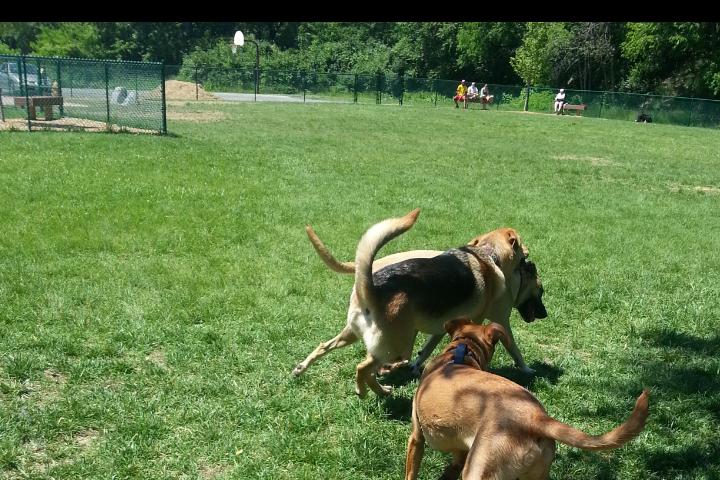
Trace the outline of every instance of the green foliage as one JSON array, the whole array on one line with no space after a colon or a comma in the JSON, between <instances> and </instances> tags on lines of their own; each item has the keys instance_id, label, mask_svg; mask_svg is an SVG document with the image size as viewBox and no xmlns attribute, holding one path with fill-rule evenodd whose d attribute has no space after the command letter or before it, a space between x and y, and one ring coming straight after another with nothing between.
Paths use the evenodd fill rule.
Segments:
<instances>
[{"instance_id":1,"label":"green foliage","mask_svg":"<svg viewBox=\"0 0 720 480\"><path fill-rule=\"evenodd\" d=\"M0 41L0 54L17 55L20 53L19 50L11 48L6 44L4 42Z\"/></svg>"},{"instance_id":2,"label":"green foliage","mask_svg":"<svg viewBox=\"0 0 720 480\"><path fill-rule=\"evenodd\" d=\"M466 77L470 77L490 80L494 83L514 84L521 80L511 66L510 59L517 48L521 45L526 25L520 22L474 22L461 24L457 36L458 52L457 63Z\"/></svg>"},{"instance_id":3,"label":"green foliage","mask_svg":"<svg viewBox=\"0 0 720 480\"><path fill-rule=\"evenodd\" d=\"M81 58L96 58L101 57L105 54L100 46L100 39L98 30L95 24L79 22L64 22L56 26L42 26L35 40L31 44L32 54L42 56L55 56Z\"/></svg>"},{"instance_id":4,"label":"green foliage","mask_svg":"<svg viewBox=\"0 0 720 480\"><path fill-rule=\"evenodd\" d=\"M720 97L720 22L676 22L650 23L600 22L362 22L92 22L78 23L56 22L0 22L0 41L8 47L3 51L24 54L87 56L116 59L162 61L169 65L200 63L217 66L254 65L253 51L248 47L233 60L217 48L227 51L234 31L239 29L262 44L262 69L373 74L378 72L434 79L476 78L484 82L503 84L527 83L590 90L626 90L685 96Z\"/></svg>"},{"instance_id":5,"label":"green foliage","mask_svg":"<svg viewBox=\"0 0 720 480\"><path fill-rule=\"evenodd\" d=\"M511 65L520 78L528 85L541 85L549 83L553 66L558 59L562 57L570 43L571 37L563 23L528 22L522 45L516 50L515 54L510 60Z\"/></svg>"},{"instance_id":6,"label":"green foliage","mask_svg":"<svg viewBox=\"0 0 720 480\"><path fill-rule=\"evenodd\" d=\"M663 22L659 23L629 23L627 34L621 46L623 55L631 64L623 88L636 91L655 91L663 94L688 96L693 95L705 96L720 95L720 23L676 22Z\"/></svg>"}]
</instances>

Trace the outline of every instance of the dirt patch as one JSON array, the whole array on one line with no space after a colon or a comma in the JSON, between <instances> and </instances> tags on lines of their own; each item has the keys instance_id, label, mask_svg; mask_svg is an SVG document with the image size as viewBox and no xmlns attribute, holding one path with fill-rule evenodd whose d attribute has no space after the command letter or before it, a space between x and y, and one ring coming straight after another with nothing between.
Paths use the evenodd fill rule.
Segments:
<instances>
[{"instance_id":1,"label":"dirt patch","mask_svg":"<svg viewBox=\"0 0 720 480\"><path fill-rule=\"evenodd\" d=\"M216 478L224 474L229 468L228 466L224 465L217 465L213 466L203 465L198 468L201 477L206 480L211 480Z\"/></svg>"},{"instance_id":2,"label":"dirt patch","mask_svg":"<svg viewBox=\"0 0 720 480\"><path fill-rule=\"evenodd\" d=\"M716 187L700 186L695 186L694 189L696 191L709 194L716 194L714 195L720 194L720 188Z\"/></svg>"},{"instance_id":3,"label":"dirt patch","mask_svg":"<svg viewBox=\"0 0 720 480\"><path fill-rule=\"evenodd\" d=\"M168 111L167 116L168 120L193 122L198 123L203 123L216 122L230 118L228 114L224 112L211 112L207 111L199 112L172 112Z\"/></svg>"},{"instance_id":4,"label":"dirt patch","mask_svg":"<svg viewBox=\"0 0 720 480\"><path fill-rule=\"evenodd\" d=\"M561 155L551 157L556 160L561 160L565 161L570 160L578 161L587 162L594 166L619 166L620 164L612 161L608 159L600 157L585 156L567 155Z\"/></svg>"},{"instance_id":5,"label":"dirt patch","mask_svg":"<svg viewBox=\"0 0 720 480\"><path fill-rule=\"evenodd\" d=\"M672 184L667 187L671 192L676 193L683 191L692 191L710 195L720 195L720 188L711 186L695 186L679 184Z\"/></svg>"},{"instance_id":6,"label":"dirt patch","mask_svg":"<svg viewBox=\"0 0 720 480\"><path fill-rule=\"evenodd\" d=\"M77 433L74 437L75 443L82 448L87 448L99 437L100 433L93 429L89 429Z\"/></svg>"},{"instance_id":7,"label":"dirt patch","mask_svg":"<svg viewBox=\"0 0 720 480\"><path fill-rule=\"evenodd\" d=\"M154 134L158 132L154 131L113 125L108 126L105 122L69 117L63 117L63 118L50 121L31 121L31 127L33 131L73 131L96 132L108 132L106 131L119 132ZM0 123L0 131L4 130L15 131L28 131L27 119L10 119Z\"/></svg>"},{"instance_id":8,"label":"dirt patch","mask_svg":"<svg viewBox=\"0 0 720 480\"><path fill-rule=\"evenodd\" d=\"M175 80L168 80L165 84L165 92L166 100L217 100L217 97L205 91L201 85L196 86L196 84L192 82L187 82Z\"/></svg>"},{"instance_id":9,"label":"dirt patch","mask_svg":"<svg viewBox=\"0 0 720 480\"><path fill-rule=\"evenodd\" d=\"M167 368L166 367L166 356L164 352L160 350L154 350L146 356L146 360L150 362L163 369Z\"/></svg>"},{"instance_id":10,"label":"dirt patch","mask_svg":"<svg viewBox=\"0 0 720 480\"><path fill-rule=\"evenodd\" d=\"M63 374L51 369L44 370L44 378L49 381L59 385L60 386L64 385L67 381L67 377Z\"/></svg>"}]
</instances>

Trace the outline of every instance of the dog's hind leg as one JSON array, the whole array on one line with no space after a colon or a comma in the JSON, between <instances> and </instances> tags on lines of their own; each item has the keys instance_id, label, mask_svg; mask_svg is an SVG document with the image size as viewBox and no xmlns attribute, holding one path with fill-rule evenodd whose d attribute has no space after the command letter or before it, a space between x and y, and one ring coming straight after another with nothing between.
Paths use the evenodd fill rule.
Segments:
<instances>
[{"instance_id":1,"label":"dog's hind leg","mask_svg":"<svg viewBox=\"0 0 720 480\"><path fill-rule=\"evenodd\" d=\"M356 342L358 338L352 330L347 324L341 333L332 339L319 345L305 360L297 365L292 372L294 376L299 376L314 362L326 354L335 349L341 348Z\"/></svg>"},{"instance_id":2,"label":"dog's hind leg","mask_svg":"<svg viewBox=\"0 0 720 480\"><path fill-rule=\"evenodd\" d=\"M356 394L362 398L366 396L368 386L379 396L389 395L392 391L392 387L380 385L376 377L376 372L382 364L371 355L369 353L364 361L357 365L356 370Z\"/></svg>"},{"instance_id":3,"label":"dog's hind leg","mask_svg":"<svg viewBox=\"0 0 720 480\"><path fill-rule=\"evenodd\" d=\"M424 444L425 442L423 433L416 415L416 402L414 398L412 408L412 429L411 434L408 440L408 444L406 454L406 459L405 480L417 480L424 451Z\"/></svg>"},{"instance_id":4,"label":"dog's hind leg","mask_svg":"<svg viewBox=\"0 0 720 480\"><path fill-rule=\"evenodd\" d=\"M412 373L415 375L420 375L420 368L429 357L445 335L444 333L440 334L434 334L430 336L427 340L425 344L421 349L417 357L414 362L410 365L412 369Z\"/></svg>"}]
</instances>

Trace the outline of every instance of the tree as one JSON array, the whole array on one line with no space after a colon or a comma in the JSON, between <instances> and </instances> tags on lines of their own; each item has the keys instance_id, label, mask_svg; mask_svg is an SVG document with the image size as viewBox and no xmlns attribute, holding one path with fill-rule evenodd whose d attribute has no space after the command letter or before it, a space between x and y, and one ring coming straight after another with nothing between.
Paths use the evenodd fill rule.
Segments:
<instances>
[{"instance_id":1,"label":"tree","mask_svg":"<svg viewBox=\"0 0 720 480\"><path fill-rule=\"evenodd\" d=\"M481 79L485 82L507 84L514 84L520 80L510 63L510 58L521 45L526 28L526 24L521 22L484 22L480 23L465 23L460 26L457 36L457 65L460 69L462 76Z\"/></svg>"},{"instance_id":2,"label":"tree","mask_svg":"<svg viewBox=\"0 0 720 480\"><path fill-rule=\"evenodd\" d=\"M41 56L86 57L95 58L104 54L100 44L100 37L96 26L88 23L63 22L56 26L41 26L37 37L31 44L33 54Z\"/></svg>"},{"instance_id":3,"label":"tree","mask_svg":"<svg viewBox=\"0 0 720 480\"><path fill-rule=\"evenodd\" d=\"M577 22L568 25L572 38L565 50L566 54L559 59L555 70L552 76L552 84L559 86L568 86L585 90L598 89L614 89L620 60L620 44L624 35L623 25L603 22Z\"/></svg>"},{"instance_id":4,"label":"tree","mask_svg":"<svg viewBox=\"0 0 720 480\"><path fill-rule=\"evenodd\" d=\"M14 55L18 55L19 51L15 49L10 48L8 45L1 41L0 42L0 54Z\"/></svg>"},{"instance_id":5,"label":"tree","mask_svg":"<svg viewBox=\"0 0 720 480\"><path fill-rule=\"evenodd\" d=\"M529 22L523 38L523 43L516 51L510 62L514 70L527 85L540 85L550 83L555 69L558 64L557 60L565 55L570 43L571 36L563 23L547 23Z\"/></svg>"},{"instance_id":6,"label":"tree","mask_svg":"<svg viewBox=\"0 0 720 480\"><path fill-rule=\"evenodd\" d=\"M624 85L624 89L647 92L654 91L670 95L720 96L720 22L666 22L664 23L629 23L626 39L622 44L622 54L630 63L629 73Z\"/></svg>"}]
</instances>

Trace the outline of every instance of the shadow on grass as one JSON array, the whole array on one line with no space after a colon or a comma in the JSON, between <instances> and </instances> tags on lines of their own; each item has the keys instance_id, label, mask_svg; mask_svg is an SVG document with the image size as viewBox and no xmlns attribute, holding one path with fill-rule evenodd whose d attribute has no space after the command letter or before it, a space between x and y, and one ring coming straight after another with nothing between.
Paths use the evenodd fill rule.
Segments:
<instances>
[{"instance_id":1,"label":"shadow on grass","mask_svg":"<svg viewBox=\"0 0 720 480\"><path fill-rule=\"evenodd\" d=\"M714 364L720 353L720 337L703 338L671 330L666 328L648 330L641 333L641 337L652 345L674 355L675 360L671 363L667 362L648 362L643 369L643 381L648 385L656 385L668 391L684 394L715 394L720 393L720 377ZM698 360L702 360L704 365L698 365L697 361L690 364L686 363L687 358Z\"/></svg>"},{"instance_id":2,"label":"shadow on grass","mask_svg":"<svg viewBox=\"0 0 720 480\"><path fill-rule=\"evenodd\" d=\"M639 333L641 337L658 347L669 348L678 348L688 350L692 350L693 352L709 356L716 356L720 355L720 337L716 336L709 338L703 338L663 328L664 329L654 329Z\"/></svg>"},{"instance_id":3,"label":"shadow on grass","mask_svg":"<svg viewBox=\"0 0 720 480\"><path fill-rule=\"evenodd\" d=\"M718 478L714 476L702 476L714 473L707 470L709 466L716 465L720 456L720 440L716 439L708 443L686 445L676 450L670 445L667 449L647 451L642 457L646 465L647 470L656 474L661 478L674 478L682 476L684 478Z\"/></svg>"},{"instance_id":4,"label":"shadow on grass","mask_svg":"<svg viewBox=\"0 0 720 480\"><path fill-rule=\"evenodd\" d=\"M381 407L385 414L389 419L407 422L411 422L412 404L412 398L403 397L395 395L392 395L387 397L383 397L380 401Z\"/></svg>"},{"instance_id":5,"label":"shadow on grass","mask_svg":"<svg viewBox=\"0 0 720 480\"><path fill-rule=\"evenodd\" d=\"M551 384L556 384L559 378L563 374L563 370L557 367L536 361L528 366L536 371L535 374L526 374L514 367L509 366L497 368L490 368L489 372L506 378L530 390L531 390L537 380L541 378L546 380Z\"/></svg>"}]
</instances>

